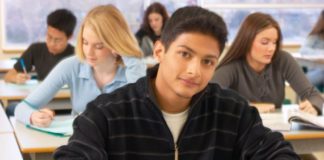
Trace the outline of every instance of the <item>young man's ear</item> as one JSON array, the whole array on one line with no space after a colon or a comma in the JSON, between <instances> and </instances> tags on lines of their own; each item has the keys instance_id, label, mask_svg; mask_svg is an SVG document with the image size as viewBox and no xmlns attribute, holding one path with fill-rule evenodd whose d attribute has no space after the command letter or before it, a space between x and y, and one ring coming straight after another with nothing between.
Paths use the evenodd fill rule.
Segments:
<instances>
[{"instance_id":1,"label":"young man's ear","mask_svg":"<svg viewBox=\"0 0 324 160\"><path fill-rule=\"evenodd\" d=\"M154 45L153 55L156 60L160 63L163 59L165 52L165 48L161 41L159 40L157 40Z\"/></svg>"}]
</instances>

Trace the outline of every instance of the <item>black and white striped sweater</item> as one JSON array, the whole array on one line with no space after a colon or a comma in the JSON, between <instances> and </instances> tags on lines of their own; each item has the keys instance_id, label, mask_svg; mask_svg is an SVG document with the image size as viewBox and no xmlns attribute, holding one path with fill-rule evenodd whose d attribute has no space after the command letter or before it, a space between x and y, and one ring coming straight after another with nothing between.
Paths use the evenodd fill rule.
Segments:
<instances>
[{"instance_id":1,"label":"black and white striped sweater","mask_svg":"<svg viewBox=\"0 0 324 160\"><path fill-rule=\"evenodd\" d=\"M173 142L172 135L167 125L157 104L149 81L156 76L156 71L151 71L146 78L142 78L134 84L130 84L117 90L113 93L100 95L93 101L89 103L85 112L74 120L74 134L69 140L68 144L57 149L54 155L54 159L85 159L102 160L106 159L111 160L173 160L177 155L179 160L200 160L255 159L259 160L274 159L299 159L288 142L285 142L282 135L277 132L273 132L263 126L257 111L254 107L249 107L247 101L232 91L222 89L216 84L210 84L201 92L193 97L189 112L189 116L181 132L177 142Z\"/></svg>"}]
</instances>

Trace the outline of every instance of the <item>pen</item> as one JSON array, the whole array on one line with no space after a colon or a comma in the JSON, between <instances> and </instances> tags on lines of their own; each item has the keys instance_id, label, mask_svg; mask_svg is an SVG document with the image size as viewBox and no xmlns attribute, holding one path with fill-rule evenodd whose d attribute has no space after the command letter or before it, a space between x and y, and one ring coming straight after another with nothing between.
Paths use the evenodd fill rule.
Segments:
<instances>
[{"instance_id":1,"label":"pen","mask_svg":"<svg viewBox=\"0 0 324 160\"><path fill-rule=\"evenodd\" d=\"M23 59L20 59L20 63L22 68L23 69L25 74L27 74L27 72L25 64Z\"/></svg>"}]
</instances>

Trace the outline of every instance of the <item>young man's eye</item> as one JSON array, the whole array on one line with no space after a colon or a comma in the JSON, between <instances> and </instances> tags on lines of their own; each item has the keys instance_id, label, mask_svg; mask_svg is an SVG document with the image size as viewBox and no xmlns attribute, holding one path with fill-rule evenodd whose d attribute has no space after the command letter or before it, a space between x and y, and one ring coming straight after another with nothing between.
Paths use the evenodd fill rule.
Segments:
<instances>
[{"instance_id":1,"label":"young man's eye","mask_svg":"<svg viewBox=\"0 0 324 160\"><path fill-rule=\"evenodd\" d=\"M204 59L203 61L202 59L202 63L205 65L212 66L216 63L212 60L208 59Z\"/></svg>"},{"instance_id":2,"label":"young man's eye","mask_svg":"<svg viewBox=\"0 0 324 160\"><path fill-rule=\"evenodd\" d=\"M190 56L190 54L188 52L184 51L180 51L179 53L182 57L187 58L191 57Z\"/></svg>"}]
</instances>

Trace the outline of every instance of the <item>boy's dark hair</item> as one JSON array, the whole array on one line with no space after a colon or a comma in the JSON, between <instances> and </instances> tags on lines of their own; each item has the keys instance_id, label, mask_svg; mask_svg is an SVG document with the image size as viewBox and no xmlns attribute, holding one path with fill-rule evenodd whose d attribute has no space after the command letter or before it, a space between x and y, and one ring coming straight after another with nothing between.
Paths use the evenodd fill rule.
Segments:
<instances>
[{"instance_id":1,"label":"boy's dark hair","mask_svg":"<svg viewBox=\"0 0 324 160\"><path fill-rule=\"evenodd\" d=\"M55 28L65 33L67 37L70 37L73 33L73 31L76 25L76 18L74 14L70 11L66 9L58 9L54 11L47 16L47 25Z\"/></svg>"},{"instance_id":2,"label":"boy's dark hair","mask_svg":"<svg viewBox=\"0 0 324 160\"><path fill-rule=\"evenodd\" d=\"M190 32L195 32L204 34L212 37L219 43L220 49L220 53L223 51L227 38L228 33L226 25L224 21L220 16L213 12L207 10L203 8L196 6L191 6L187 7L184 7L177 10L173 13L171 17L167 22L162 32L161 36L161 40L167 51L170 45L180 34Z\"/></svg>"}]
</instances>

